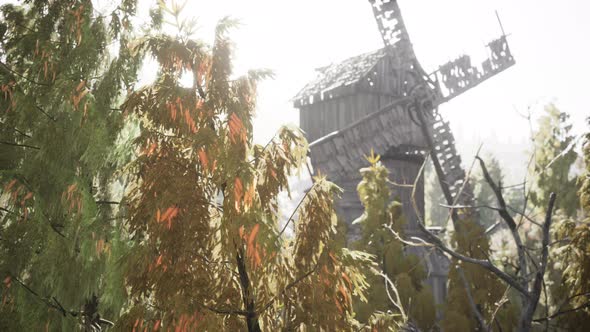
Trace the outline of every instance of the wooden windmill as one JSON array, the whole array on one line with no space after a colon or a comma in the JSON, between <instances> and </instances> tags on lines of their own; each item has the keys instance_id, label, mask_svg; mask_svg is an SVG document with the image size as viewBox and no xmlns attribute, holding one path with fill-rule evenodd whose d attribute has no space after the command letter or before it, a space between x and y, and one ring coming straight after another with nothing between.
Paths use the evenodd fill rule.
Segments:
<instances>
[{"instance_id":1,"label":"wooden windmill","mask_svg":"<svg viewBox=\"0 0 590 332\"><path fill-rule=\"evenodd\" d=\"M340 215L349 222L358 217L363 210L356 193L356 186L360 179L359 169L366 166L365 156L373 150L382 156L381 160L388 169L393 183L414 183L427 153L431 156L446 199L449 204L472 204L473 192L469 183L464 183L465 175L450 127L437 111L437 107L515 64L504 34L488 44L488 58L478 67L472 65L469 56L463 55L441 66L434 73L426 74L416 57L396 0L369 0L385 47L377 51L355 56L340 63L321 68L317 78L305 86L294 99L294 104L300 111L300 125L308 135L314 172L320 171L344 189L344 193L337 205ZM392 187L392 192L399 197L408 220L406 234L413 236L422 236L417 224L424 214L424 196L423 181L419 180L414 195L418 212L412 205L412 188ZM429 282L433 288L436 301L440 303L445 299L447 270L443 256L429 256L425 261L430 274ZM419 255L428 255L417 248L411 248ZM351 236L358 232L353 226Z\"/></svg>"}]
</instances>

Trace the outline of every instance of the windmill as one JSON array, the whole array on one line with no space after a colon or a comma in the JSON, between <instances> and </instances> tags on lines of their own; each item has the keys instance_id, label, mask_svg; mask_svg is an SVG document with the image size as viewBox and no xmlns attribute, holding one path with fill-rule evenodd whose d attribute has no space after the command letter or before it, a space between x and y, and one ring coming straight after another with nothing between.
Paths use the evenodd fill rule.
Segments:
<instances>
[{"instance_id":1,"label":"windmill","mask_svg":"<svg viewBox=\"0 0 590 332\"><path fill-rule=\"evenodd\" d=\"M359 180L359 168L366 166L364 157L372 150L381 155L382 163L389 168L392 183L414 183L427 154L431 157L448 205L471 205L474 198L471 186L464 182L465 175L450 127L438 111L438 107L515 64L503 30L501 36L487 44L488 58L479 66L473 66L469 56L463 55L441 66L431 74L425 72L415 54L398 5L397 0L369 0L384 43L384 48L347 59L340 63L320 68L316 79L306 85L294 99L294 106L300 110L300 126L308 135L313 172L320 171L345 190L343 196L336 204L341 217L350 222L363 212L355 190ZM424 213L424 197L423 180L419 179L415 189L396 186L392 187L393 194L400 198L407 219L406 234L421 237L421 232L417 225ZM440 303L445 299L447 267L443 255L425 257L436 302ZM417 255L426 256L431 254L419 248L411 248ZM452 210L454 221L459 216ZM351 237L357 236L353 226Z\"/></svg>"}]
</instances>

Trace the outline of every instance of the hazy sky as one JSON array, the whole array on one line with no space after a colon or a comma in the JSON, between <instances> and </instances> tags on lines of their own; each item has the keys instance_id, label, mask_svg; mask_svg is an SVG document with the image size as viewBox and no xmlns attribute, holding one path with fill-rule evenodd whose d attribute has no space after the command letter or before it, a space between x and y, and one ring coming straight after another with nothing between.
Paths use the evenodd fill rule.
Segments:
<instances>
[{"instance_id":1,"label":"hazy sky","mask_svg":"<svg viewBox=\"0 0 590 332\"><path fill-rule=\"evenodd\" d=\"M559 108L571 114L575 133L587 130L584 119L590 115L587 99L590 75L590 2L581 0L550 1L546 0L399 0L399 4L419 61L428 72L464 53L471 55L473 64L481 63L485 54L485 44L502 34L494 11L499 12L516 64L509 69L441 107L444 117L450 122L465 162L471 160L477 147L482 142L484 152L493 152L513 177L519 178L525 171L525 150L529 141L529 122L521 116L531 110L535 121L546 103L555 102ZM195 37L212 41L214 24L223 16L238 18L243 24L231 33L236 46L235 60L237 74L255 68L269 68L275 71L275 78L260 85L257 117L255 123L255 141L265 145L282 123L298 123L299 117L290 100L306 83L316 76L314 69L364 52L376 50L383 46L368 0L239 0L207 1L187 0L184 16L197 18L200 27ZM145 16L153 0L141 0L140 16ZM145 81L155 74L153 61L143 73ZM100 5L112 6L115 0L94 0Z\"/></svg>"},{"instance_id":2,"label":"hazy sky","mask_svg":"<svg viewBox=\"0 0 590 332\"><path fill-rule=\"evenodd\" d=\"M400 0L399 4L418 58L429 73L443 63L463 53L472 54L474 64L483 60L485 43L500 36L500 29L494 11L498 9L517 65L440 108L443 114L450 122L466 159L472 157L474 147L480 142L484 142L484 150L501 155L510 152L510 146L518 145L517 154L527 142L529 131L528 122L518 115L517 110L525 114L530 105L537 115L541 106L553 100L561 109L571 113L576 133L585 130L584 118L590 115L586 100L590 74L590 20L586 19L590 11L590 2L579 0L550 1L546 0L497 0L493 1L471 0ZM269 68L275 70L276 78L261 85L259 96L259 108L255 127L257 141L266 142L280 125L287 122L298 124L298 114L289 101L315 74L314 69L364 52L382 48L382 43L368 0L305 0L291 1L269 0L228 0L224 1L189 1L185 11L199 20L202 34L208 37L216 20L227 15L241 19L243 25L232 34L237 47L236 60L237 72L252 68ZM491 137L502 146L485 145Z\"/></svg>"}]
</instances>

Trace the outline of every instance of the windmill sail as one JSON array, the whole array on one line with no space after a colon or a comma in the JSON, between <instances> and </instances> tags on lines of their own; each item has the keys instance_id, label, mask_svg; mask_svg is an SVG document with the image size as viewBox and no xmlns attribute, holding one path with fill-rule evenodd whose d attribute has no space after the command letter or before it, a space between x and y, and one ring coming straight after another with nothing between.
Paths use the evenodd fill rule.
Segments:
<instances>
[{"instance_id":1,"label":"windmill sail","mask_svg":"<svg viewBox=\"0 0 590 332\"><path fill-rule=\"evenodd\" d=\"M472 65L470 57L466 55L463 55L454 60L442 65L433 73L429 75L431 81L438 83L440 90L438 104L446 102L456 97L515 64L514 58L512 56L505 34L499 38L488 43L487 48L488 58L478 67Z\"/></svg>"},{"instance_id":2,"label":"windmill sail","mask_svg":"<svg viewBox=\"0 0 590 332\"><path fill-rule=\"evenodd\" d=\"M455 146L454 138L449 125L436 110L437 106L454 98L513 65L514 61L504 34L487 45L489 57L480 67L472 66L470 56L464 55L439 67L433 74L426 75L416 57L398 5L397 0L369 0L372 6L373 12L386 49L391 49L398 62L396 75L402 79L401 91L391 91L395 95L406 97L412 95L420 105L431 105L426 111L425 126L429 148L442 184L446 186L448 204L473 205L473 191L469 183L465 183L465 172L462 167L460 157Z\"/></svg>"},{"instance_id":3,"label":"windmill sail","mask_svg":"<svg viewBox=\"0 0 590 332\"><path fill-rule=\"evenodd\" d=\"M401 12L396 0L370 0L375 18L377 22L383 41L386 47L398 48L402 48L406 49L410 52L411 58L416 58L411 45L408 33L401 15Z\"/></svg>"}]
</instances>

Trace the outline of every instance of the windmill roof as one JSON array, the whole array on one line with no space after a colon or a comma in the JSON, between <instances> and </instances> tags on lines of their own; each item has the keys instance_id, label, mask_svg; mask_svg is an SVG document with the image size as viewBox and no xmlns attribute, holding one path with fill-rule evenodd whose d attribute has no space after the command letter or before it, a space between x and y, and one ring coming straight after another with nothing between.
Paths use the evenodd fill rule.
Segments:
<instances>
[{"instance_id":1,"label":"windmill roof","mask_svg":"<svg viewBox=\"0 0 590 332\"><path fill-rule=\"evenodd\" d=\"M358 55L347 59L339 63L317 69L318 75L315 79L307 84L293 99L295 103L300 105L311 104L319 100L323 100L326 93L333 91L339 88L351 86L356 83L371 71L372 68L387 54L385 49L379 49L379 50Z\"/></svg>"}]
</instances>

